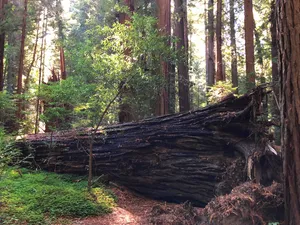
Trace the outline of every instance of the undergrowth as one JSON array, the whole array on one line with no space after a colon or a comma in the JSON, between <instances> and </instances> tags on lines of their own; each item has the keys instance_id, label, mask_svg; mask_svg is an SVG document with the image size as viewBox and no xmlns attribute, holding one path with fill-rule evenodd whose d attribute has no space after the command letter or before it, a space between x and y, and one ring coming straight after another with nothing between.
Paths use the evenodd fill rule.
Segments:
<instances>
[{"instance_id":1,"label":"undergrowth","mask_svg":"<svg viewBox=\"0 0 300 225\"><path fill-rule=\"evenodd\" d=\"M110 212L115 203L114 196L103 187L97 187L92 190L93 194L89 194L87 190L87 181L70 175L59 175L52 173L37 171L32 171L25 169L8 168L2 175L0 179L0 224L51 224L59 217L83 217L93 215L98 215Z\"/></svg>"}]
</instances>

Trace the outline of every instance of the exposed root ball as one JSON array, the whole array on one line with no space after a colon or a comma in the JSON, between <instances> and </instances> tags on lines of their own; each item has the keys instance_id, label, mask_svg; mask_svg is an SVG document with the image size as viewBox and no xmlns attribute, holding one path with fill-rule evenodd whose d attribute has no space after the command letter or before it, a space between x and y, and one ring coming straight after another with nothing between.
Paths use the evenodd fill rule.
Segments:
<instances>
[{"instance_id":1,"label":"exposed root ball","mask_svg":"<svg viewBox=\"0 0 300 225\"><path fill-rule=\"evenodd\" d=\"M265 187L255 183L247 182L233 189L231 193L227 195L218 197L211 201L204 209L204 213L209 223L207 224L224 225L264 225L269 223L267 222L281 222L284 218L284 211L283 188L283 184L273 183L271 186Z\"/></svg>"}]
</instances>

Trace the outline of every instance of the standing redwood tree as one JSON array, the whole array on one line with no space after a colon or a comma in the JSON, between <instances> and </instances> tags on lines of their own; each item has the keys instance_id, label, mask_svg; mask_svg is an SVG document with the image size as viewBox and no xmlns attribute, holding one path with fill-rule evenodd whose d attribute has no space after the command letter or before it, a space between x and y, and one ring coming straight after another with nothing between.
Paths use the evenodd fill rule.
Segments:
<instances>
[{"instance_id":1,"label":"standing redwood tree","mask_svg":"<svg viewBox=\"0 0 300 225\"><path fill-rule=\"evenodd\" d=\"M216 64L217 69L216 74L216 82L220 81L224 81L225 79L223 71L222 52L222 30L222 0L218 0L217 3L217 14L216 33Z\"/></svg>"},{"instance_id":2,"label":"standing redwood tree","mask_svg":"<svg viewBox=\"0 0 300 225\"><path fill-rule=\"evenodd\" d=\"M5 33L3 30L2 33L0 35L0 91L3 91L4 85L4 57L5 39ZM5 5L6 5L8 0L0 0L0 21L2 21L2 23L5 19Z\"/></svg>"},{"instance_id":3,"label":"standing redwood tree","mask_svg":"<svg viewBox=\"0 0 300 225\"><path fill-rule=\"evenodd\" d=\"M207 20L207 62L206 60L207 65L207 69L206 73L207 77L207 86L212 86L214 85L215 71L215 62L214 41L215 32L214 29L214 0L208 0L208 6L207 13L208 11Z\"/></svg>"},{"instance_id":4,"label":"standing redwood tree","mask_svg":"<svg viewBox=\"0 0 300 225\"><path fill-rule=\"evenodd\" d=\"M237 51L236 40L235 21L234 2L235 2L234 0L230 0L230 30L231 48L231 71L232 81L233 87L238 87L238 78L237 61ZM236 94L238 91L239 90L236 90Z\"/></svg>"},{"instance_id":5,"label":"standing redwood tree","mask_svg":"<svg viewBox=\"0 0 300 225\"><path fill-rule=\"evenodd\" d=\"M253 5L252 0L244 0L244 12L245 16L244 21L245 37L245 41L246 61L246 75L247 79L246 86L248 90L249 90L255 87L255 71L254 50L254 26L253 9Z\"/></svg>"},{"instance_id":6,"label":"standing redwood tree","mask_svg":"<svg viewBox=\"0 0 300 225\"><path fill-rule=\"evenodd\" d=\"M157 5L158 9L158 28L160 29L161 35L170 36L171 32L171 0L156 0ZM169 113L169 108L168 91L166 88L162 88L162 89L157 101L156 110L155 114L158 116L160 115L164 115ZM162 59L161 66L162 73L166 82L167 80L168 82L169 78L170 64ZM170 41L166 44L170 45Z\"/></svg>"},{"instance_id":7,"label":"standing redwood tree","mask_svg":"<svg viewBox=\"0 0 300 225\"><path fill-rule=\"evenodd\" d=\"M177 46L177 50L183 55L182 60L178 64L178 75L179 97L179 108L180 112L184 112L190 110L189 84L189 79L188 56L188 36L187 13L187 0L175 0L176 23L175 35L178 39Z\"/></svg>"},{"instance_id":8,"label":"standing redwood tree","mask_svg":"<svg viewBox=\"0 0 300 225\"><path fill-rule=\"evenodd\" d=\"M26 29L27 10L28 0L24 0L24 9L23 16L22 27L21 46L20 51L19 66L18 75L17 94L21 95L22 93L23 83L23 79L24 66L25 48ZM22 117L22 112L21 114L22 108L22 101L20 98L18 102L17 116L20 120Z\"/></svg>"},{"instance_id":9,"label":"standing redwood tree","mask_svg":"<svg viewBox=\"0 0 300 225\"><path fill-rule=\"evenodd\" d=\"M276 11L277 15L277 31L279 43L278 50L278 63L280 82L281 110L282 142L282 150L284 154L284 165L285 187L285 225L298 225L300 220L300 137L300 62L299 58L300 52L300 7L299 0L290 0L288 1L277 1Z\"/></svg>"}]
</instances>

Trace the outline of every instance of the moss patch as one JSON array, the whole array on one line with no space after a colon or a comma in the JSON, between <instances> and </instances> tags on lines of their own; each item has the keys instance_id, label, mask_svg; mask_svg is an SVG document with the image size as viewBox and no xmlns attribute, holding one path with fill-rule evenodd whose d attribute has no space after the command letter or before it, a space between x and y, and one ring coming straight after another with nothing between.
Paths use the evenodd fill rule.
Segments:
<instances>
[{"instance_id":1,"label":"moss patch","mask_svg":"<svg viewBox=\"0 0 300 225\"><path fill-rule=\"evenodd\" d=\"M113 195L108 192L103 186L92 189L93 195L90 195L87 190L87 181L79 179L76 177L38 171L32 171L25 169L18 169L10 168L4 173L0 179L0 224L50 224L59 217L83 217L93 215L100 215L105 213L109 213L115 202Z\"/></svg>"}]
</instances>

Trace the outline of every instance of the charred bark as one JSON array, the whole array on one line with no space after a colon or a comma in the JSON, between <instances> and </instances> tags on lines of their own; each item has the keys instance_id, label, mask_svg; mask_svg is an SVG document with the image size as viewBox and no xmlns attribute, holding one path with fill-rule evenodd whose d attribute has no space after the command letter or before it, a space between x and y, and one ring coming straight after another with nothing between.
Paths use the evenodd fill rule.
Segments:
<instances>
[{"instance_id":1,"label":"charred bark","mask_svg":"<svg viewBox=\"0 0 300 225\"><path fill-rule=\"evenodd\" d=\"M111 126L99 130L95 137L93 145L93 173L108 175L109 179L145 195L155 198L178 202L191 201L196 205L203 206L209 202L215 195L229 193L231 189L247 179L247 164L250 159L254 166L259 163L253 155L258 149L253 136L258 136L257 130L259 126L255 125L253 115L257 114L256 110L260 102L257 92L238 98L230 97L218 104L202 109L183 114L170 115L149 119L136 123L129 123ZM34 153L34 161L40 168L61 173L87 174L89 159L87 151L89 146L92 130L81 130L28 136L24 142L19 144L22 150ZM264 163L259 167L264 173L254 172L259 175L259 182L273 181L274 170L268 171L268 164Z\"/></svg>"}]
</instances>

